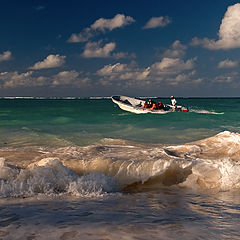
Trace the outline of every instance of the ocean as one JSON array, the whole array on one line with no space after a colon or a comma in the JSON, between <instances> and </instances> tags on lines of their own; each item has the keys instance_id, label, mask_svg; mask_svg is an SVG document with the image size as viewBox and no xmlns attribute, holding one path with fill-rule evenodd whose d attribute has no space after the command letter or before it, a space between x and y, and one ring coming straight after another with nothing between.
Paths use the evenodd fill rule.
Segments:
<instances>
[{"instance_id":1,"label":"ocean","mask_svg":"<svg viewBox=\"0 0 240 240\"><path fill-rule=\"evenodd\" d=\"M189 112L170 112L166 114L134 114L122 110L108 98L29 99L21 98L1 98L0 103L0 239L8 240L17 239L85 239L121 239L125 240L144 239L240 239L239 219L240 213L240 98L177 98L178 104L189 107ZM165 103L170 103L170 99L158 98Z\"/></svg>"}]
</instances>

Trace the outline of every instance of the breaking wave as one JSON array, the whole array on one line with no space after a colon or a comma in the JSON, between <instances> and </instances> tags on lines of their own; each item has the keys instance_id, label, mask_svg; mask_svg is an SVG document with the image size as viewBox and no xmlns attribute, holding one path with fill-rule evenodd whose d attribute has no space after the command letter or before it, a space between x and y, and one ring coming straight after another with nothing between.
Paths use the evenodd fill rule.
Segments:
<instances>
[{"instance_id":1,"label":"breaking wave","mask_svg":"<svg viewBox=\"0 0 240 240\"><path fill-rule=\"evenodd\" d=\"M35 196L39 194L52 195L67 194L75 196L86 197L100 196L111 193L126 191L133 192L155 190L162 186L172 187L173 186L184 187L196 189L206 189L218 191L225 191L233 189L240 188L240 134L226 131L218 134L212 137L194 142L181 145L168 146L162 145L150 145L142 144L116 139L105 139L101 144L84 147L40 148L33 148L26 147L24 150L25 154L34 152L32 160L17 159L17 160L11 160L10 153L16 157L20 150L11 148L0 149L2 154L8 161L3 158L0 159L0 198L13 197L26 197Z\"/></svg>"}]
</instances>

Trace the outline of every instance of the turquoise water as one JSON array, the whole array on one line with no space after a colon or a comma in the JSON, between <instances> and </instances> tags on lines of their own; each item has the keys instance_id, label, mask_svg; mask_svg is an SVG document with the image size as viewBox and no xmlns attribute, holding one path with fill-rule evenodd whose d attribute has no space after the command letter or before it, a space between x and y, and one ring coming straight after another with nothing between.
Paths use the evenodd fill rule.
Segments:
<instances>
[{"instance_id":1,"label":"turquoise water","mask_svg":"<svg viewBox=\"0 0 240 240\"><path fill-rule=\"evenodd\" d=\"M190 108L190 112L172 112L165 114L135 114L123 111L109 99L0 99L0 238L5 240L26 239L82 239L93 240L100 239L121 240L157 239L183 239L187 240L198 239L240 239L239 223L240 211L239 205L240 193L240 130L239 126L240 112L240 98L226 99L203 99L188 99L177 99L179 104ZM160 99L165 103L169 103L169 99Z\"/></svg>"},{"instance_id":2,"label":"turquoise water","mask_svg":"<svg viewBox=\"0 0 240 240\"><path fill-rule=\"evenodd\" d=\"M148 143L167 143L175 144L188 142L197 140L214 135L224 130L235 131L239 130L238 120L240 116L240 99L178 99L178 104L189 107L190 112L182 112L163 114L135 114L123 111L109 99L102 99L98 100L92 99L8 99L0 99L0 129L1 133L0 142L1 145L43 145L60 146L75 145L82 146L91 144L99 141L104 138L116 138ZM168 103L169 99L163 99L163 103Z\"/></svg>"}]
</instances>

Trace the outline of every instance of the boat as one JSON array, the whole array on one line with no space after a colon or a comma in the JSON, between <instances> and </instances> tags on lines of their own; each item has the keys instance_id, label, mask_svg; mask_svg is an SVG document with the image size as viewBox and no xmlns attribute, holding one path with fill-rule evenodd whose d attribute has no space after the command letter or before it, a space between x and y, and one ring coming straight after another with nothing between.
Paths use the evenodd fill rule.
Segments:
<instances>
[{"instance_id":1,"label":"boat","mask_svg":"<svg viewBox=\"0 0 240 240\"><path fill-rule=\"evenodd\" d=\"M117 95L111 97L112 101L116 104L123 110L138 114L150 113L159 114L164 114L170 112L179 112L181 111L188 112L188 108L187 107L179 106L179 105L174 107L174 106L168 104L164 104L163 108L161 109L157 109L151 110L148 108L141 108L144 106L145 100L140 99L136 98L129 97L125 96Z\"/></svg>"}]
</instances>

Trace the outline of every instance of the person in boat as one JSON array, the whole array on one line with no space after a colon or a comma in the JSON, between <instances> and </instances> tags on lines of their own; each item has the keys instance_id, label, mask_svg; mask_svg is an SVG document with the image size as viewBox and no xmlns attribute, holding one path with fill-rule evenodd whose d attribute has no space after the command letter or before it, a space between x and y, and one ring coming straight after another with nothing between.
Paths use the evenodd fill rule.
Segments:
<instances>
[{"instance_id":1,"label":"person in boat","mask_svg":"<svg viewBox=\"0 0 240 240\"><path fill-rule=\"evenodd\" d=\"M159 103L158 101L157 108L158 109L164 109L164 104L160 101Z\"/></svg>"},{"instance_id":2,"label":"person in boat","mask_svg":"<svg viewBox=\"0 0 240 240\"><path fill-rule=\"evenodd\" d=\"M145 105L140 108L149 108L151 110L154 104L157 104L153 101L151 100L153 99L150 99L143 104Z\"/></svg>"},{"instance_id":3,"label":"person in boat","mask_svg":"<svg viewBox=\"0 0 240 240\"><path fill-rule=\"evenodd\" d=\"M175 96L171 96L171 103L173 107L174 112L175 111L177 107L177 102L175 98L173 97Z\"/></svg>"},{"instance_id":4,"label":"person in boat","mask_svg":"<svg viewBox=\"0 0 240 240\"><path fill-rule=\"evenodd\" d=\"M153 103L152 99L150 99L146 102L148 103L148 107L151 108L152 108Z\"/></svg>"},{"instance_id":5,"label":"person in boat","mask_svg":"<svg viewBox=\"0 0 240 240\"><path fill-rule=\"evenodd\" d=\"M157 110L158 108L158 107L157 103L153 102L152 105L153 106L149 109L152 110Z\"/></svg>"},{"instance_id":6,"label":"person in boat","mask_svg":"<svg viewBox=\"0 0 240 240\"><path fill-rule=\"evenodd\" d=\"M147 101L146 101L142 107L139 107L144 109L145 108L149 108L149 105Z\"/></svg>"}]
</instances>

